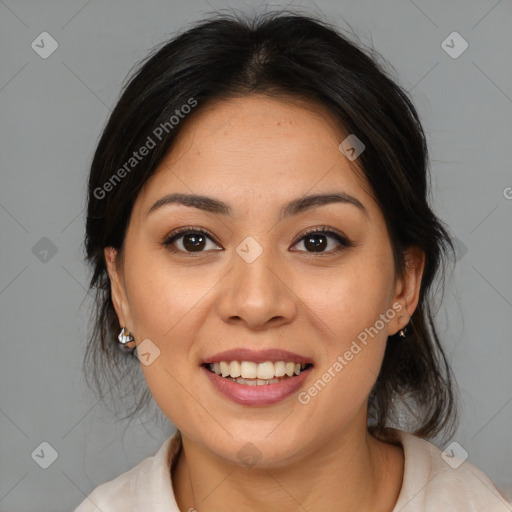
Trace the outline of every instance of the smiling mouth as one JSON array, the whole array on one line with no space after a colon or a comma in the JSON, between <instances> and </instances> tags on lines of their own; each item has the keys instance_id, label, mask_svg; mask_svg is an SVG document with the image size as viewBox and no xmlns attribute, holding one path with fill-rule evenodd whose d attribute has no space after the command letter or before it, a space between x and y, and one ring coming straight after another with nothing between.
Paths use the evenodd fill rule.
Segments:
<instances>
[{"instance_id":1,"label":"smiling mouth","mask_svg":"<svg viewBox=\"0 0 512 512\"><path fill-rule=\"evenodd\" d=\"M253 386L267 385L272 384L296 377L313 366L311 363L304 364L292 362L278 361L268 361L261 363L257 363L249 361L224 361L213 363L204 363L202 366L218 376L244 385Z\"/></svg>"}]
</instances>

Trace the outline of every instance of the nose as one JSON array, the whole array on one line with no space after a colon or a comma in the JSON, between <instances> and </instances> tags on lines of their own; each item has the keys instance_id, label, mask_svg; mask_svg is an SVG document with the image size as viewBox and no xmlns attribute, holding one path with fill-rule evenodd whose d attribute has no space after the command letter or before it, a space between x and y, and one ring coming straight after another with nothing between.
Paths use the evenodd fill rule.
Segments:
<instances>
[{"instance_id":1,"label":"nose","mask_svg":"<svg viewBox=\"0 0 512 512\"><path fill-rule=\"evenodd\" d=\"M234 324L239 323L245 323L246 327L255 330L262 330L291 322L297 313L298 297L294 294L290 271L279 260L273 251L261 247L262 251L254 260L245 257L242 251L233 253L233 265L226 278L221 281L220 296L218 303L218 313L225 322Z\"/></svg>"}]
</instances>

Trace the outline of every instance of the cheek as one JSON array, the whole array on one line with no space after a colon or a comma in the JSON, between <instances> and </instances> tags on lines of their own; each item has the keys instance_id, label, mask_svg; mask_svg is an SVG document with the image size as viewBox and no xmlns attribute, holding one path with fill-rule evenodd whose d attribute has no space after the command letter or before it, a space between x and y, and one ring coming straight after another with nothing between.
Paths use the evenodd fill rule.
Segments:
<instances>
[{"instance_id":1,"label":"cheek","mask_svg":"<svg viewBox=\"0 0 512 512\"><path fill-rule=\"evenodd\" d=\"M189 358L194 338L193 333L197 328L197 322L191 321L195 312L194 307L205 293L204 289L204 280L196 275L192 280L175 271L170 272L161 257L145 253L132 251L130 265L126 264L128 297L137 343L144 342L152 355L150 363L146 364L141 356L141 369L152 397L167 417L175 424L184 416L183 412L190 406L190 395L183 391L189 386L190 376Z\"/></svg>"},{"instance_id":2,"label":"cheek","mask_svg":"<svg viewBox=\"0 0 512 512\"><path fill-rule=\"evenodd\" d=\"M149 365L142 364L141 367L151 392L157 402L164 411L169 405L169 396L173 397L171 402L177 405L187 394L183 392L183 383L196 380L190 376L191 365L195 370L200 371L199 366L195 367L196 360L192 361L194 342L203 324L210 293L220 278L212 272L208 273L196 267L180 268L170 265L168 256L161 250L152 251L146 246L143 251L136 248L140 245L133 243L126 253L130 255L125 261L125 272L129 305L137 342L148 339L157 347L158 357Z\"/></svg>"},{"instance_id":3,"label":"cheek","mask_svg":"<svg viewBox=\"0 0 512 512\"><path fill-rule=\"evenodd\" d=\"M151 250L137 251L132 249L131 258L126 265L126 270L129 306L138 337L144 336L161 341L178 338L183 339L183 331L189 324L188 320L199 300L214 286L213 275L211 281L204 272L194 268L182 269L171 266L165 252L158 250L151 252Z\"/></svg>"},{"instance_id":4,"label":"cheek","mask_svg":"<svg viewBox=\"0 0 512 512\"><path fill-rule=\"evenodd\" d=\"M349 259L334 273L316 274L307 286L304 281L304 296L308 297L307 304L312 313L309 318L315 319L317 330L322 330L322 359L318 377L321 382L310 392L324 395L324 404L327 408L335 406L341 402L355 407L366 398L378 375L384 354L388 333L388 324L395 312L389 307L392 295L394 271L391 252L374 253L361 251L357 256ZM329 390L325 393L320 393L324 384Z\"/></svg>"},{"instance_id":5,"label":"cheek","mask_svg":"<svg viewBox=\"0 0 512 512\"><path fill-rule=\"evenodd\" d=\"M374 254L361 251L347 259L335 270L312 273L302 280L302 296L309 307L323 321L328 339L336 339L340 348L367 328L374 325L381 314L385 313L389 306L392 296L394 272L391 258L389 254ZM387 330L384 330L384 340L387 336Z\"/></svg>"}]
</instances>

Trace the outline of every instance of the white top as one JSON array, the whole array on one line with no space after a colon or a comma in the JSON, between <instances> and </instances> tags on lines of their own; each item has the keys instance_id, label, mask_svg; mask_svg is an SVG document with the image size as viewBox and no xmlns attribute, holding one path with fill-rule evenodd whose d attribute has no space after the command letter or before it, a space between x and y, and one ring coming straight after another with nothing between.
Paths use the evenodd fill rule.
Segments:
<instances>
[{"instance_id":1,"label":"white top","mask_svg":"<svg viewBox=\"0 0 512 512\"><path fill-rule=\"evenodd\" d=\"M401 490L393 512L512 512L512 506L500 494L489 478L479 469L467 461L462 462L455 456L448 459L450 464L443 459L441 450L431 443L408 432L390 428L386 430L390 437L403 446L405 459L404 476ZM145 459L128 471L114 479L99 485L73 512L180 512L174 494L171 481L171 464L181 449L181 435L179 430L164 442L155 455Z\"/></svg>"}]
</instances>

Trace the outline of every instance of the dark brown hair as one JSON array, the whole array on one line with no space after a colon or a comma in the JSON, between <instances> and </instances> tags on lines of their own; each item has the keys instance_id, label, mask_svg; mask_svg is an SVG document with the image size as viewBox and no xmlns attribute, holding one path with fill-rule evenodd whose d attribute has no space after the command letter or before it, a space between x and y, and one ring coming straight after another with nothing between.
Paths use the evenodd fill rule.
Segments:
<instances>
[{"instance_id":1,"label":"dark brown hair","mask_svg":"<svg viewBox=\"0 0 512 512\"><path fill-rule=\"evenodd\" d=\"M425 438L430 438L445 430L450 438L457 425L456 385L433 322L433 284L438 276L444 285L444 267L449 251L455 253L447 229L428 206L429 174L426 138L416 111L406 92L384 70L373 50L365 51L324 20L284 10L247 17L232 12L203 20L152 51L129 78L100 138L92 163L88 186L88 206L85 243L87 261L93 270L89 286L96 291L96 307L93 331L84 360L87 381L105 398L114 388L133 405L132 416L151 398L147 386L142 385L137 357L120 352L115 343L120 326L113 307L103 249L110 246L122 251L124 237L135 198L170 148L178 132L203 106L214 100L259 93L276 98L298 98L327 107L345 131L356 135L366 146L357 163L383 213L389 231L397 276L404 272L404 250L413 245L424 251L426 258L418 305L411 319L407 338L389 337L380 373L368 399L369 429L376 434L384 426L404 427L398 416L398 407L404 404L413 416L409 430ZM133 152L147 143L149 137L157 143L144 158L132 162Z\"/></svg>"}]
</instances>

